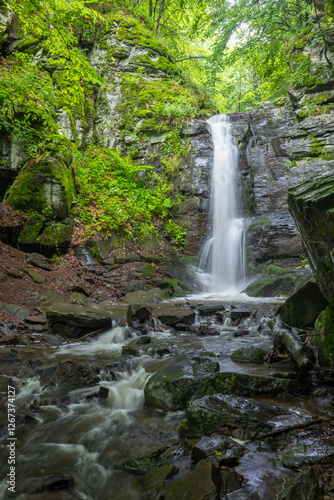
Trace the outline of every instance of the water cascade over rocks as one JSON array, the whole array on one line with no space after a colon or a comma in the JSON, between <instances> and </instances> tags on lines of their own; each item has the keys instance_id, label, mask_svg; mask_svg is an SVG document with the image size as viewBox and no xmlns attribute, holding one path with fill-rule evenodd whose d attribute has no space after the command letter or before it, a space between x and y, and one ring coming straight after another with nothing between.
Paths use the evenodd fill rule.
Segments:
<instances>
[{"instance_id":1,"label":"water cascade over rocks","mask_svg":"<svg viewBox=\"0 0 334 500\"><path fill-rule=\"evenodd\" d=\"M245 242L244 222L240 215L240 204L237 185L238 157L238 147L233 143L230 119L227 115L216 115L208 120L214 145L214 159L211 180L212 233L212 237L206 241L201 253L200 268L202 282L207 291L222 293L238 293L244 288L245 276Z\"/></svg>"}]
</instances>

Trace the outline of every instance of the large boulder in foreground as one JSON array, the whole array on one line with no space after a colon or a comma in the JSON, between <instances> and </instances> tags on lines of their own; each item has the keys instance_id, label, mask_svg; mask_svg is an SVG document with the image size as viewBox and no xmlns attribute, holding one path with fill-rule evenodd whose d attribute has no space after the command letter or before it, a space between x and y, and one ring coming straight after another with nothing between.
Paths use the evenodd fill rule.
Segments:
<instances>
[{"instance_id":1,"label":"large boulder in foreground","mask_svg":"<svg viewBox=\"0 0 334 500\"><path fill-rule=\"evenodd\" d=\"M293 187L289 189L288 200L289 208L295 220L297 226L301 234L304 248L315 277L321 291L329 302L334 306L334 168L315 174Z\"/></svg>"},{"instance_id":2,"label":"large boulder in foreground","mask_svg":"<svg viewBox=\"0 0 334 500\"><path fill-rule=\"evenodd\" d=\"M205 435L210 435L215 432L220 428L227 427L231 430L234 437L245 439L253 438L256 436L260 436L273 430L274 426L273 419L280 415L284 415L284 411L276 406L250 398L238 397L238 396L222 394L215 394L206 396L192 401L188 404L187 413L187 422L181 422L179 430L181 436L198 437Z\"/></svg>"},{"instance_id":3,"label":"large boulder in foreground","mask_svg":"<svg viewBox=\"0 0 334 500\"><path fill-rule=\"evenodd\" d=\"M284 322L289 325L300 328L313 327L316 320L321 311L325 310L329 304L327 300L321 292L317 283L311 280L302 287L285 301L276 311Z\"/></svg>"}]
</instances>

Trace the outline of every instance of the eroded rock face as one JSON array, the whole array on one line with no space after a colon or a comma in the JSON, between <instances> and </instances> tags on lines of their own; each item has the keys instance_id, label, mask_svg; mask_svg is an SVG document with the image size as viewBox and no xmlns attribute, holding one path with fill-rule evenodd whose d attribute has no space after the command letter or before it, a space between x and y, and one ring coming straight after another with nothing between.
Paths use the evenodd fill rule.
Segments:
<instances>
[{"instance_id":1,"label":"eroded rock face","mask_svg":"<svg viewBox=\"0 0 334 500\"><path fill-rule=\"evenodd\" d=\"M305 250L316 279L319 286L324 295L331 304L334 304L334 261L333 257L334 241L334 168L313 175L289 190L289 206L301 234Z\"/></svg>"}]
</instances>

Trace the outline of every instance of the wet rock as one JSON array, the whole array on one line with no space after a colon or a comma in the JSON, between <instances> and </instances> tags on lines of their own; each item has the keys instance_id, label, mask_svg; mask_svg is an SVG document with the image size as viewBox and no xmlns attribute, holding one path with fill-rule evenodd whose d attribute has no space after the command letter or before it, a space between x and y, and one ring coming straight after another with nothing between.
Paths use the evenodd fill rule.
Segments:
<instances>
[{"instance_id":1,"label":"wet rock","mask_svg":"<svg viewBox=\"0 0 334 500\"><path fill-rule=\"evenodd\" d=\"M162 303L158 305L150 306L150 309L153 315L163 324L170 326L174 326L178 323L193 324L195 320L195 314L193 310L189 307L184 304L166 303Z\"/></svg>"},{"instance_id":2,"label":"wet rock","mask_svg":"<svg viewBox=\"0 0 334 500\"><path fill-rule=\"evenodd\" d=\"M237 330L239 331L234 332L233 336L236 337L243 337L249 335L249 330L243 329L241 330Z\"/></svg>"},{"instance_id":3,"label":"wet rock","mask_svg":"<svg viewBox=\"0 0 334 500\"><path fill-rule=\"evenodd\" d=\"M150 341L151 343L151 338L148 336L141 336L133 340L128 344L122 347L122 353L128 355L130 355L139 356L142 351L146 352L149 347Z\"/></svg>"},{"instance_id":4,"label":"wet rock","mask_svg":"<svg viewBox=\"0 0 334 500\"><path fill-rule=\"evenodd\" d=\"M53 264L51 260L46 258L45 256L37 253L30 253L32 254L27 254L27 258L29 263L35 266L45 270L50 270L50 272L53 268Z\"/></svg>"},{"instance_id":5,"label":"wet rock","mask_svg":"<svg viewBox=\"0 0 334 500\"><path fill-rule=\"evenodd\" d=\"M238 308L234 309L230 312L230 317L232 322L238 321L242 321L242 320L247 318L251 316L251 311L247 310L237 309Z\"/></svg>"},{"instance_id":6,"label":"wet rock","mask_svg":"<svg viewBox=\"0 0 334 500\"><path fill-rule=\"evenodd\" d=\"M216 317L219 321L224 322L227 316L226 317L226 312L221 310L219 311L217 311L215 315L216 315Z\"/></svg>"},{"instance_id":7,"label":"wet rock","mask_svg":"<svg viewBox=\"0 0 334 500\"><path fill-rule=\"evenodd\" d=\"M145 305L135 304L131 304L131 309L134 320L138 320L138 321L142 322L150 318L151 314L151 312Z\"/></svg>"},{"instance_id":8,"label":"wet rock","mask_svg":"<svg viewBox=\"0 0 334 500\"><path fill-rule=\"evenodd\" d=\"M313 327L317 318L322 311L326 309L329 304L328 301L321 292L318 285L313 281L309 281L291 296L277 309L276 314L279 314L282 320L288 325L300 328Z\"/></svg>"},{"instance_id":9,"label":"wet rock","mask_svg":"<svg viewBox=\"0 0 334 500\"><path fill-rule=\"evenodd\" d=\"M190 436L194 437L214 434L219 428L226 427L229 429L233 436L246 439L255 437L272 430L273 425L270 421L276 416L285 414L285 411L273 405L248 398L223 394L216 394L193 400L188 403L187 412L187 421L180 424L179 433L183 436Z\"/></svg>"},{"instance_id":10,"label":"wet rock","mask_svg":"<svg viewBox=\"0 0 334 500\"><path fill-rule=\"evenodd\" d=\"M152 500L156 499L161 498L166 483L164 482L170 479L178 472L178 468L174 465L163 465L147 473L144 477L132 479L131 484L134 489L138 491L139 498L143 500Z\"/></svg>"},{"instance_id":11,"label":"wet rock","mask_svg":"<svg viewBox=\"0 0 334 500\"><path fill-rule=\"evenodd\" d=\"M226 495L229 493L233 492L240 489L245 478L232 469L232 470L228 468L224 467L221 468L221 472L222 486L221 491Z\"/></svg>"},{"instance_id":12,"label":"wet rock","mask_svg":"<svg viewBox=\"0 0 334 500\"><path fill-rule=\"evenodd\" d=\"M98 392L98 398L103 400L108 399L109 393L109 389L105 387L101 386Z\"/></svg>"},{"instance_id":13,"label":"wet rock","mask_svg":"<svg viewBox=\"0 0 334 500\"><path fill-rule=\"evenodd\" d=\"M311 467L307 467L306 469L288 478L284 484L284 489L278 495L278 500L294 500L298 499L309 500L315 500L318 496L318 491L317 484L314 472Z\"/></svg>"},{"instance_id":14,"label":"wet rock","mask_svg":"<svg viewBox=\"0 0 334 500\"><path fill-rule=\"evenodd\" d=\"M269 376L249 375L251 374L228 372L221 372L212 374L201 391L201 395L208 395L217 393L228 394L236 394L242 396L256 396L263 395L270 396L287 394L291 394L297 392L299 388L298 382L291 380L279 379Z\"/></svg>"},{"instance_id":15,"label":"wet rock","mask_svg":"<svg viewBox=\"0 0 334 500\"><path fill-rule=\"evenodd\" d=\"M46 278L42 275L39 273L38 273L35 271L22 267L22 271L23 271L36 283L42 283L46 281Z\"/></svg>"},{"instance_id":16,"label":"wet rock","mask_svg":"<svg viewBox=\"0 0 334 500\"><path fill-rule=\"evenodd\" d=\"M67 490L74 486L74 480L72 476L68 474L56 474L52 475L46 476L39 478L35 478L26 488L25 493L35 493L52 492L58 490Z\"/></svg>"},{"instance_id":17,"label":"wet rock","mask_svg":"<svg viewBox=\"0 0 334 500\"><path fill-rule=\"evenodd\" d=\"M132 317L130 307L128 304L120 303L103 302L98 305L82 306L82 305L62 303L56 303L48 307L46 312L50 325L63 324L66 326L75 328L79 327L92 329L97 329L107 327L111 327L112 323L117 325L123 322L124 324L131 323Z\"/></svg>"},{"instance_id":18,"label":"wet rock","mask_svg":"<svg viewBox=\"0 0 334 500\"><path fill-rule=\"evenodd\" d=\"M225 309L221 302L214 303L210 303L210 302L206 304L200 304L196 305L196 308L200 316L210 316L215 314L219 311L223 311Z\"/></svg>"},{"instance_id":19,"label":"wet rock","mask_svg":"<svg viewBox=\"0 0 334 500\"><path fill-rule=\"evenodd\" d=\"M275 455L273 462L277 465L293 469L299 469L302 467L318 463L325 458L334 456L334 437L328 437L326 438L322 438L316 441L311 442L310 440L304 442L302 441L294 445L290 445L280 452Z\"/></svg>"},{"instance_id":20,"label":"wet rock","mask_svg":"<svg viewBox=\"0 0 334 500\"><path fill-rule=\"evenodd\" d=\"M203 361L197 363L182 356L173 363L151 377L145 388L145 405L154 408L160 408L165 411L172 411L184 409L188 400L204 383L211 373L219 370L219 363L208 361Z\"/></svg>"},{"instance_id":21,"label":"wet rock","mask_svg":"<svg viewBox=\"0 0 334 500\"><path fill-rule=\"evenodd\" d=\"M144 291L140 290L128 293L121 299L128 304L136 305L157 304L160 300L160 295L161 293L159 288L154 288L148 291Z\"/></svg>"},{"instance_id":22,"label":"wet rock","mask_svg":"<svg viewBox=\"0 0 334 500\"><path fill-rule=\"evenodd\" d=\"M264 357L265 357L267 353L262 349L254 347L245 347L237 350L232 353L231 358L232 360L236 362L257 363L263 363L264 361Z\"/></svg>"},{"instance_id":23,"label":"wet rock","mask_svg":"<svg viewBox=\"0 0 334 500\"><path fill-rule=\"evenodd\" d=\"M73 361L69 361L60 364L52 369L51 371L49 369L43 376L43 371L41 374L48 382L51 378L50 372L55 374L54 378L50 381L50 385L54 385L56 384L65 387L80 387L98 384L100 380L98 376L98 369L92 365L90 365Z\"/></svg>"},{"instance_id":24,"label":"wet rock","mask_svg":"<svg viewBox=\"0 0 334 500\"><path fill-rule=\"evenodd\" d=\"M150 471L154 469L159 465L160 465L161 457L168 448L168 446L162 447L157 447L155 446L152 451L143 455L133 457L123 462L122 467L127 470L133 473L140 474L145 474Z\"/></svg>"},{"instance_id":25,"label":"wet rock","mask_svg":"<svg viewBox=\"0 0 334 500\"><path fill-rule=\"evenodd\" d=\"M218 434L213 434L208 437L202 437L200 441L192 448L191 459L196 463L203 459L213 456L217 464L227 466L235 466L243 455L246 450L243 446L237 443L228 437L224 437Z\"/></svg>"},{"instance_id":26,"label":"wet rock","mask_svg":"<svg viewBox=\"0 0 334 500\"><path fill-rule=\"evenodd\" d=\"M189 500L213 500L217 498L217 493L221 485L221 479L219 469L212 464L203 460L196 465L196 469L176 479L170 481L166 483L165 494L165 500Z\"/></svg>"}]
</instances>

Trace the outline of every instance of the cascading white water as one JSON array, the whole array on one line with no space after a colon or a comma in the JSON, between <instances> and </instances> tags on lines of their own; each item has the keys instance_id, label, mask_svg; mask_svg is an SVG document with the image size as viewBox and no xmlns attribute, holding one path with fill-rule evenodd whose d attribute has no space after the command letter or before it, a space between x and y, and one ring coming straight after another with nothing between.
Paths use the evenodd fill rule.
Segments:
<instances>
[{"instance_id":1,"label":"cascading white water","mask_svg":"<svg viewBox=\"0 0 334 500\"><path fill-rule=\"evenodd\" d=\"M211 273L209 287L211 292L237 293L241 291L244 285L245 273L244 226L243 220L239 215L240 205L237 184L238 160L238 147L233 144L230 118L226 115L217 115L207 120L211 128L211 132L214 145L214 159L211 180L212 230L212 237L204 244L200 264L200 269Z\"/></svg>"}]
</instances>

